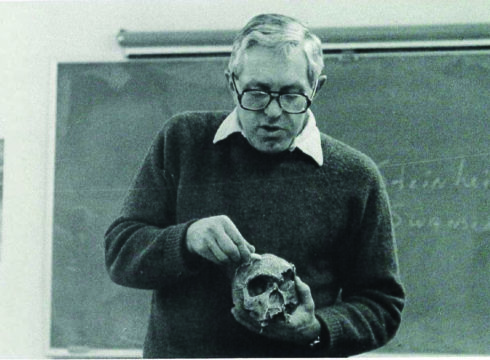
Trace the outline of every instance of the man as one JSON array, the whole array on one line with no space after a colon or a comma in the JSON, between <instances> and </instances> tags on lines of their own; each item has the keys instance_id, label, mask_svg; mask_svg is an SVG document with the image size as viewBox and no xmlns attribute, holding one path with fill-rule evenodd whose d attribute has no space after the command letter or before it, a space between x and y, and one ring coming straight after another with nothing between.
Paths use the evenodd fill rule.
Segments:
<instances>
[{"instance_id":1,"label":"man","mask_svg":"<svg viewBox=\"0 0 490 360\"><path fill-rule=\"evenodd\" d=\"M154 290L149 326L144 348L144 357L274 357L347 356L371 350L383 345L394 336L399 326L405 295L400 281L388 199L379 171L368 157L319 131L309 106L327 78L321 74L323 63L320 40L294 19L280 15L268 14L255 17L241 31L235 41L226 76L236 107L231 113L202 112L184 113L168 121L155 140L130 190L119 217L106 232L106 263L111 278L121 285ZM249 262L254 253L272 253L296 265L296 287L300 303L288 321L261 328L254 323L248 313L232 310L230 273L240 264Z\"/></svg>"}]
</instances>

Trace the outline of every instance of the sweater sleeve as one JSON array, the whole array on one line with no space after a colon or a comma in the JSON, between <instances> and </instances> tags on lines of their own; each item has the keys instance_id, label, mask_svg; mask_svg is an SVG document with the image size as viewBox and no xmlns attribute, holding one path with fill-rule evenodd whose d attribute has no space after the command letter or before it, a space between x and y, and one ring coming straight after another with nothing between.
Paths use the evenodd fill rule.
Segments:
<instances>
[{"instance_id":1,"label":"sweater sleeve","mask_svg":"<svg viewBox=\"0 0 490 360\"><path fill-rule=\"evenodd\" d=\"M317 316L321 322L326 339L323 349L323 356L336 357L345 357L373 350L382 346L394 337L400 325L405 296L403 287L401 283L390 209L387 193L379 171L375 168L370 177L371 185L353 211L357 220L353 224L352 236L346 240L341 250L339 269L341 280L341 298L335 305L317 309Z\"/></svg>"},{"instance_id":2,"label":"sweater sleeve","mask_svg":"<svg viewBox=\"0 0 490 360\"><path fill-rule=\"evenodd\" d=\"M157 137L146 156L140 169L129 190L123 205L121 214L109 227L105 235L105 253L106 267L112 280L120 285L144 289L158 289L175 282L194 273L195 259L190 259L191 255L185 248L185 240L186 232L192 221L179 224L175 222L175 209L176 187L174 180L174 176L166 164L165 153L166 132L164 128Z\"/></svg>"}]
</instances>

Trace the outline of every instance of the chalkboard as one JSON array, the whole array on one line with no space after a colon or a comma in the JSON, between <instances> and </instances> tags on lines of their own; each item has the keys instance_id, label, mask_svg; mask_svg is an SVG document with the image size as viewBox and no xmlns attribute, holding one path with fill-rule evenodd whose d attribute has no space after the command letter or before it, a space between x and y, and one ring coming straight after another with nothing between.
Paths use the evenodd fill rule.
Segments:
<instances>
[{"instance_id":1,"label":"chalkboard","mask_svg":"<svg viewBox=\"0 0 490 360\"><path fill-rule=\"evenodd\" d=\"M389 53L346 58L326 55L327 83L312 107L321 130L365 152L377 162L386 181L393 209L402 275L408 296L403 322L397 337L378 352L415 353L490 354L489 327L490 268L489 165L490 150L489 121L490 58L488 53L452 52L423 52L417 53ZM224 78L225 57L174 57L165 59L107 63L58 63L55 169L52 259L51 348L75 349L137 349L142 347L149 313L151 292L125 288L111 283L104 267L103 234L118 212L129 185L156 133L172 115L185 110L233 109Z\"/></svg>"}]
</instances>

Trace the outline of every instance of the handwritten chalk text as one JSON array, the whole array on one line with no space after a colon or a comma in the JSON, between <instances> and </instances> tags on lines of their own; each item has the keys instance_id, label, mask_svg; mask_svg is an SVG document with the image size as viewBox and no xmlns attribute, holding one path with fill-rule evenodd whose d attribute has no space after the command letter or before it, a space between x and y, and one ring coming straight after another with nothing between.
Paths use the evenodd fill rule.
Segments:
<instances>
[{"instance_id":1,"label":"handwritten chalk text","mask_svg":"<svg viewBox=\"0 0 490 360\"><path fill-rule=\"evenodd\" d=\"M433 169L428 169L418 174L410 174L407 169L408 165L400 165L400 170L392 176L386 176L386 183L389 190L441 190L449 188L457 188L479 190L488 190L490 187L490 171L487 169L472 173L467 168L467 159L461 158L454 169L450 169L449 173L443 175L434 173ZM389 161L381 162L380 168L383 170L383 165L386 165Z\"/></svg>"}]
</instances>

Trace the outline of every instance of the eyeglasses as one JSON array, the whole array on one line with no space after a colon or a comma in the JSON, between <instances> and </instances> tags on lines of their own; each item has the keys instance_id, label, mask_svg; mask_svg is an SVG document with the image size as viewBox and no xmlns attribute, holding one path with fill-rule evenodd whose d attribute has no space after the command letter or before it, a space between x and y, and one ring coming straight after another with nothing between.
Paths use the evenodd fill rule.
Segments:
<instances>
[{"instance_id":1,"label":"eyeglasses","mask_svg":"<svg viewBox=\"0 0 490 360\"><path fill-rule=\"evenodd\" d=\"M240 105L243 109L253 111L261 111L268 107L272 100L277 98L279 106L286 112L292 114L298 114L306 112L311 105L312 101L307 95L299 93L286 93L258 90L245 90L241 93L238 91L235 80L235 74L232 72L232 80L238 99ZM313 97L316 91L317 83L316 83L311 97Z\"/></svg>"}]
</instances>

